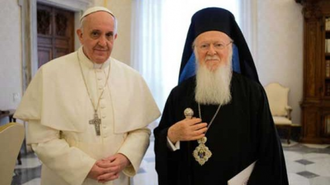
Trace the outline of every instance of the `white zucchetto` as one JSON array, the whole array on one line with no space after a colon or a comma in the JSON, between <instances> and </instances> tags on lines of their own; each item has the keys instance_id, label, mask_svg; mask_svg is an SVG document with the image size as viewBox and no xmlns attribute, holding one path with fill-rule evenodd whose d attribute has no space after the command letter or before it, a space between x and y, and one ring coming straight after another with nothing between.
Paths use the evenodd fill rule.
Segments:
<instances>
[{"instance_id":1,"label":"white zucchetto","mask_svg":"<svg viewBox=\"0 0 330 185\"><path fill-rule=\"evenodd\" d=\"M110 14L114 17L115 17L113 13L108 9L104 7L100 6L96 6L94 7L88 8L83 14L80 19L81 22L83 18L92 13L100 11L104 11L109 13Z\"/></svg>"}]
</instances>

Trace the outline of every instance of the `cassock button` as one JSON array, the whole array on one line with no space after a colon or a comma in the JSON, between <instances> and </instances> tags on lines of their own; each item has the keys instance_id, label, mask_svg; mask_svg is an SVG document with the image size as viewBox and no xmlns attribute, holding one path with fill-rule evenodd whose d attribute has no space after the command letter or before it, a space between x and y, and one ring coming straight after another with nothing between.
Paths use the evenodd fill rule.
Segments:
<instances>
[{"instance_id":1,"label":"cassock button","mask_svg":"<svg viewBox=\"0 0 330 185\"><path fill-rule=\"evenodd\" d=\"M103 113L102 118L106 118L106 115L104 114Z\"/></svg>"}]
</instances>

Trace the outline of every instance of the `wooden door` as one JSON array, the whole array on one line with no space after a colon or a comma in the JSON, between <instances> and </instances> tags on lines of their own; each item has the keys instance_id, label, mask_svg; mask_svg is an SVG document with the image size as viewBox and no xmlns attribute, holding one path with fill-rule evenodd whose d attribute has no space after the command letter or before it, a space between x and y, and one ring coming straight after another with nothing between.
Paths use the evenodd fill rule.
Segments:
<instances>
[{"instance_id":1,"label":"wooden door","mask_svg":"<svg viewBox=\"0 0 330 185\"><path fill-rule=\"evenodd\" d=\"M65 55L74 51L74 12L43 4L39 3L37 5L37 32L38 54L38 68L42 65L55 58Z\"/></svg>"}]
</instances>

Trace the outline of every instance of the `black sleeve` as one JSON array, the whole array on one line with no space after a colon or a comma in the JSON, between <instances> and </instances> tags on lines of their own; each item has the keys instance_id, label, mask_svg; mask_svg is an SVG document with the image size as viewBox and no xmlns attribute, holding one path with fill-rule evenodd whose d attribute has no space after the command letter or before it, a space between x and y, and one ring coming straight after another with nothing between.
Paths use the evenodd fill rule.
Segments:
<instances>
[{"instance_id":1,"label":"black sleeve","mask_svg":"<svg viewBox=\"0 0 330 185\"><path fill-rule=\"evenodd\" d=\"M258 107L256 108L255 119L258 127L257 131L258 135L257 162L251 175L249 179L248 185L288 185L288 180L285 161L282 146L276 130L270 110L266 94L262 86L259 86L259 94L256 99Z\"/></svg>"},{"instance_id":2,"label":"black sleeve","mask_svg":"<svg viewBox=\"0 0 330 185\"><path fill-rule=\"evenodd\" d=\"M165 106L160 123L154 130L155 142L154 150L155 154L156 164L156 170L158 174L158 179L159 185L172 185L176 184L178 173L178 152L174 152L169 149L167 145L167 133L170 126L176 122L175 117L173 97L173 91L172 91L166 102Z\"/></svg>"}]
</instances>

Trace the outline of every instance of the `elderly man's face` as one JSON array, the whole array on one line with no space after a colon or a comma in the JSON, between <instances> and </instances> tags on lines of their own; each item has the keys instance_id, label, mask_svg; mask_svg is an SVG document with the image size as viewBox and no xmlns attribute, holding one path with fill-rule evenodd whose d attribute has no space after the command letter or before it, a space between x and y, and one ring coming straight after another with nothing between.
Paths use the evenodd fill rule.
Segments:
<instances>
[{"instance_id":1,"label":"elderly man's face","mask_svg":"<svg viewBox=\"0 0 330 185\"><path fill-rule=\"evenodd\" d=\"M108 13L103 11L99 11L86 16L82 26L82 29L78 29L77 32L80 41L83 46L83 50L86 56L92 61L96 63L103 63L110 57L115 39L116 39L117 35L115 32L115 22L113 17Z\"/></svg>"},{"instance_id":2,"label":"elderly man's face","mask_svg":"<svg viewBox=\"0 0 330 185\"><path fill-rule=\"evenodd\" d=\"M232 44L232 40L225 33L218 31L208 31L199 35L195 40L194 44L197 60L198 60L200 65L206 65L207 68L211 71L216 71L220 65L227 65L228 61L226 60L228 56L230 48L231 49L232 49L231 44Z\"/></svg>"}]
</instances>

